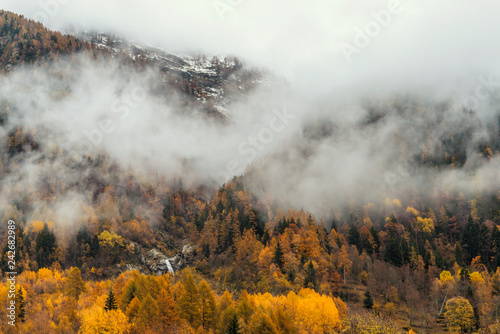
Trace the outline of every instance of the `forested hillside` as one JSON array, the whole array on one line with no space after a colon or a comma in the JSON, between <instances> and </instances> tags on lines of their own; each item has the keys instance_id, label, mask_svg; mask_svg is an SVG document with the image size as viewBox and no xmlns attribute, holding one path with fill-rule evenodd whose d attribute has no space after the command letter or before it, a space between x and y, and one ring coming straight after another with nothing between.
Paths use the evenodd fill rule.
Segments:
<instances>
[{"instance_id":1,"label":"forested hillside","mask_svg":"<svg viewBox=\"0 0 500 334\"><path fill-rule=\"evenodd\" d=\"M41 24L18 15L2 10L0 13L0 39L1 43L0 52L0 65L3 72L7 71L14 65L34 64L38 62L49 60L61 55L68 54L84 50L88 50L92 47L87 43L83 42L72 36L49 30Z\"/></svg>"},{"instance_id":2,"label":"forested hillside","mask_svg":"<svg viewBox=\"0 0 500 334\"><path fill-rule=\"evenodd\" d=\"M0 235L1 303L7 303L9 262L15 259L17 274L17 329L0 321L1 333L416 333L467 332L495 333L500 330L500 190L494 173L491 181L483 176L496 167L500 145L498 114L493 123L481 124L474 110L459 109L451 117L446 106L396 100L365 104L367 117L349 127L338 126L334 120L309 121L287 144L287 152L275 152L249 165L241 176L233 177L222 186L214 187L212 182L188 182L188 175L199 166L178 152L166 158L165 165L179 163L182 173L172 176L159 169L142 170L103 149L89 154L74 153L63 139L56 141L53 132L26 117L23 110L33 108L42 119L44 106L3 95L0 101ZM69 106L76 91L74 68L84 67L76 59L82 54L99 65L114 57L121 61L117 67L142 72L151 65L167 71L153 87L154 98L162 101L180 93L182 100L173 107L155 108L158 123L166 109L185 110L195 105L212 115L259 86L263 73L247 69L236 59L179 58L165 53L161 61L134 45L120 46L97 35L85 41L48 30L40 24L3 10L0 14L0 65L4 85L19 65L36 66L56 77L43 97ZM412 170L389 176L387 191L368 184L361 192L371 192L371 196L351 198L332 187L330 191L343 200L327 203L327 214L315 214L306 207L287 206L286 192L274 196L272 183L264 175L292 175L291 170L305 168L309 160L324 144L376 133L396 118L398 127L392 127L381 140L389 146L392 168L402 161L411 161ZM220 114L213 118L200 118L221 133L231 118ZM16 222L16 254L9 253L9 220ZM441 173L472 175L472 181L463 184ZM199 122L199 113L187 113L181 122ZM137 140L137 151L148 151L150 144ZM74 62L50 63L62 57L73 58ZM171 136L171 141L190 142L185 137ZM272 163L278 155L280 160L279 169ZM310 182L313 187L324 188L323 184ZM166 126L153 131L168 133ZM485 174L474 174L485 165ZM299 194L307 203L309 193ZM132 59L126 51L135 50ZM290 177L287 182L301 182Z\"/></svg>"}]
</instances>

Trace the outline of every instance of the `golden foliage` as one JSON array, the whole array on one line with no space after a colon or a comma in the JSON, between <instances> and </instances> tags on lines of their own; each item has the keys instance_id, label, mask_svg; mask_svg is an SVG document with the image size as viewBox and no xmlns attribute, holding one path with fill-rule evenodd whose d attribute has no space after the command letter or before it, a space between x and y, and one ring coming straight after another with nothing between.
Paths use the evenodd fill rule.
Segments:
<instances>
[{"instance_id":1,"label":"golden foliage","mask_svg":"<svg viewBox=\"0 0 500 334\"><path fill-rule=\"evenodd\" d=\"M271 311L277 307L282 306L287 310L291 319L294 319L302 331L312 333L328 333L339 327L340 321L339 313L334 301L331 297L325 295L321 295L311 289L301 289L298 295L292 292L286 296L273 296L269 293L253 295L250 295L250 301L256 308L264 311L267 315L271 314ZM262 314L252 318L250 322L257 321L262 326L267 323L267 318ZM266 327L271 333L273 327Z\"/></svg>"},{"instance_id":2,"label":"golden foliage","mask_svg":"<svg viewBox=\"0 0 500 334\"><path fill-rule=\"evenodd\" d=\"M478 284L485 281L481 273L476 271L475 271L471 273L469 277L471 282L474 284Z\"/></svg>"},{"instance_id":3,"label":"golden foliage","mask_svg":"<svg viewBox=\"0 0 500 334\"><path fill-rule=\"evenodd\" d=\"M434 224L432 219L430 218L423 218L419 216L419 217L416 218L416 226L417 230L421 231L421 232L430 234L431 233L434 231Z\"/></svg>"},{"instance_id":4,"label":"golden foliage","mask_svg":"<svg viewBox=\"0 0 500 334\"><path fill-rule=\"evenodd\" d=\"M417 217L419 214L419 212L415 209L412 207L409 206L406 208L406 212L409 213L415 217Z\"/></svg>"},{"instance_id":5,"label":"golden foliage","mask_svg":"<svg viewBox=\"0 0 500 334\"><path fill-rule=\"evenodd\" d=\"M457 297L451 299L447 301L445 308L445 312L444 316L448 329L452 332L463 332L469 330L473 326L474 320L474 312L472 307L468 300L462 297Z\"/></svg>"},{"instance_id":6,"label":"golden foliage","mask_svg":"<svg viewBox=\"0 0 500 334\"><path fill-rule=\"evenodd\" d=\"M79 334L100 334L104 333L111 334L120 334L127 333L131 326L126 317L121 310L104 311L102 307L96 305L82 312L82 323Z\"/></svg>"},{"instance_id":7,"label":"golden foliage","mask_svg":"<svg viewBox=\"0 0 500 334\"><path fill-rule=\"evenodd\" d=\"M455 280L451 272L445 270L441 272L440 277L440 281L443 286L445 286L448 284L454 284L455 282Z\"/></svg>"},{"instance_id":8,"label":"golden foliage","mask_svg":"<svg viewBox=\"0 0 500 334\"><path fill-rule=\"evenodd\" d=\"M115 245L121 246L124 246L124 240L120 235L119 237L116 233L107 231L103 231L99 236L99 245L104 248L110 249L114 249Z\"/></svg>"},{"instance_id":9,"label":"golden foliage","mask_svg":"<svg viewBox=\"0 0 500 334\"><path fill-rule=\"evenodd\" d=\"M31 224L30 228L33 233L37 233L41 231L42 230L44 225L43 222L39 221L33 221Z\"/></svg>"}]
</instances>

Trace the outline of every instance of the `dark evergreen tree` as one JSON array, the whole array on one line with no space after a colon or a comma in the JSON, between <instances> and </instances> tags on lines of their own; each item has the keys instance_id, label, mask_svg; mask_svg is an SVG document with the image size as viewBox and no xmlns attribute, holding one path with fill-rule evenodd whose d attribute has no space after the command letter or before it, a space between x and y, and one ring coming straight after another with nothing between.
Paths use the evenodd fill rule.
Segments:
<instances>
[{"instance_id":1,"label":"dark evergreen tree","mask_svg":"<svg viewBox=\"0 0 500 334\"><path fill-rule=\"evenodd\" d=\"M92 237L88 230L86 225L82 224L79 229L75 237L75 242L70 243L68 249L68 255L67 259L70 259L72 265L77 267L81 267L86 258L86 257L93 256L91 250Z\"/></svg>"},{"instance_id":2,"label":"dark evergreen tree","mask_svg":"<svg viewBox=\"0 0 500 334\"><path fill-rule=\"evenodd\" d=\"M165 224L171 223L170 222L170 218L172 214L173 208L171 203L172 201L170 196L168 195L165 201L163 210L162 211L162 219L164 223Z\"/></svg>"},{"instance_id":3,"label":"dark evergreen tree","mask_svg":"<svg viewBox=\"0 0 500 334\"><path fill-rule=\"evenodd\" d=\"M286 275L287 279L290 283L293 283L296 277L296 274L294 270L289 270Z\"/></svg>"},{"instance_id":4,"label":"dark evergreen tree","mask_svg":"<svg viewBox=\"0 0 500 334\"><path fill-rule=\"evenodd\" d=\"M334 219L336 218L332 219L331 228L331 230L335 230L336 232L338 231L338 227L336 219Z\"/></svg>"},{"instance_id":5,"label":"dark evergreen tree","mask_svg":"<svg viewBox=\"0 0 500 334\"><path fill-rule=\"evenodd\" d=\"M219 200L219 201L216 208L216 213L219 215L221 215L224 209L224 206L221 200Z\"/></svg>"},{"instance_id":6,"label":"dark evergreen tree","mask_svg":"<svg viewBox=\"0 0 500 334\"><path fill-rule=\"evenodd\" d=\"M316 289L317 283L316 273L312 260L310 260L306 268L306 273L304 281L304 286L307 287L311 288Z\"/></svg>"},{"instance_id":7,"label":"dark evergreen tree","mask_svg":"<svg viewBox=\"0 0 500 334\"><path fill-rule=\"evenodd\" d=\"M104 310L108 311L117 309L117 302L114 294L112 290L113 289L110 289L107 299L105 303Z\"/></svg>"},{"instance_id":8,"label":"dark evergreen tree","mask_svg":"<svg viewBox=\"0 0 500 334\"><path fill-rule=\"evenodd\" d=\"M374 304L373 299L369 291L367 289L364 295L363 306L368 309L372 309L373 305Z\"/></svg>"},{"instance_id":9,"label":"dark evergreen tree","mask_svg":"<svg viewBox=\"0 0 500 334\"><path fill-rule=\"evenodd\" d=\"M276 265L280 268L280 271L283 267L284 263L283 256L284 258L284 253L280 245L280 242L278 241L276 246L274 252L273 260Z\"/></svg>"},{"instance_id":10,"label":"dark evergreen tree","mask_svg":"<svg viewBox=\"0 0 500 334\"><path fill-rule=\"evenodd\" d=\"M443 256L440 248L438 247L436 247L434 254L435 256L436 266L443 270L447 268L447 264Z\"/></svg>"},{"instance_id":11,"label":"dark evergreen tree","mask_svg":"<svg viewBox=\"0 0 500 334\"><path fill-rule=\"evenodd\" d=\"M207 220L208 216L208 211L207 209L203 209L200 214L196 214L195 220L195 224L197 228L198 231L200 231L203 229L204 225Z\"/></svg>"},{"instance_id":12,"label":"dark evergreen tree","mask_svg":"<svg viewBox=\"0 0 500 334\"><path fill-rule=\"evenodd\" d=\"M373 225L370 229L370 232L373 238L375 246L374 247L374 252L377 253L379 252L380 244L380 239L378 233L375 229Z\"/></svg>"},{"instance_id":13,"label":"dark evergreen tree","mask_svg":"<svg viewBox=\"0 0 500 334\"><path fill-rule=\"evenodd\" d=\"M471 216L469 216L468 221L462 233L462 246L464 253L464 259L468 265L474 257L481 256L482 261L486 264L488 260L487 249L488 230L484 224L481 224L473 220Z\"/></svg>"},{"instance_id":14,"label":"dark evergreen tree","mask_svg":"<svg viewBox=\"0 0 500 334\"><path fill-rule=\"evenodd\" d=\"M262 236L261 241L264 246L266 246L270 239L270 237L269 230L266 228L264 228L264 231Z\"/></svg>"},{"instance_id":15,"label":"dark evergreen tree","mask_svg":"<svg viewBox=\"0 0 500 334\"><path fill-rule=\"evenodd\" d=\"M496 271L496 269L500 264L500 231L496 225L493 229L491 237L491 250L490 250L492 261L492 271Z\"/></svg>"},{"instance_id":16,"label":"dark evergreen tree","mask_svg":"<svg viewBox=\"0 0 500 334\"><path fill-rule=\"evenodd\" d=\"M350 229L349 234L349 238L348 240L350 244L355 245L358 250L358 252L361 252L362 248L361 239L359 231L357 227L353 224Z\"/></svg>"},{"instance_id":17,"label":"dark evergreen tree","mask_svg":"<svg viewBox=\"0 0 500 334\"><path fill-rule=\"evenodd\" d=\"M96 233L92 238L91 240L90 247L90 255L94 257L99 253L100 247L98 236Z\"/></svg>"},{"instance_id":18,"label":"dark evergreen tree","mask_svg":"<svg viewBox=\"0 0 500 334\"><path fill-rule=\"evenodd\" d=\"M240 334L240 327L239 322L238 315L235 311L230 318L225 333L228 334Z\"/></svg>"},{"instance_id":19,"label":"dark evergreen tree","mask_svg":"<svg viewBox=\"0 0 500 334\"><path fill-rule=\"evenodd\" d=\"M8 257L9 253L9 249L10 251L8 243L5 243L4 247L2 251L1 262L0 260L1 264L0 270L1 268L2 272L6 272L10 271L8 267L8 261L9 261Z\"/></svg>"},{"instance_id":20,"label":"dark evergreen tree","mask_svg":"<svg viewBox=\"0 0 500 334\"><path fill-rule=\"evenodd\" d=\"M38 264L39 268L49 267L55 260L54 256L57 246L55 234L48 228L47 224L44 224L43 229L39 233L36 238L36 260Z\"/></svg>"},{"instance_id":21,"label":"dark evergreen tree","mask_svg":"<svg viewBox=\"0 0 500 334\"><path fill-rule=\"evenodd\" d=\"M84 224L83 223L77 233L76 238L77 243L82 244L86 244L90 245L91 241L91 236L86 225Z\"/></svg>"},{"instance_id":22,"label":"dark evergreen tree","mask_svg":"<svg viewBox=\"0 0 500 334\"><path fill-rule=\"evenodd\" d=\"M400 238L401 242L401 249L402 265L403 265L410 262L410 248L406 239L403 237L404 238Z\"/></svg>"},{"instance_id":23,"label":"dark evergreen tree","mask_svg":"<svg viewBox=\"0 0 500 334\"><path fill-rule=\"evenodd\" d=\"M362 250L365 250L367 254L372 255L374 251L374 244L373 246L369 238L365 238L361 241L362 245Z\"/></svg>"},{"instance_id":24,"label":"dark evergreen tree","mask_svg":"<svg viewBox=\"0 0 500 334\"><path fill-rule=\"evenodd\" d=\"M20 322L25 322L26 313L25 306L25 297L23 291L21 287L19 287L18 292L16 296L16 303L18 308L17 319L19 319L22 321Z\"/></svg>"},{"instance_id":25,"label":"dark evergreen tree","mask_svg":"<svg viewBox=\"0 0 500 334\"><path fill-rule=\"evenodd\" d=\"M281 234L288 228L290 224L290 220L288 220L285 218L284 218L279 221L277 227L276 225L275 233L280 234Z\"/></svg>"},{"instance_id":26,"label":"dark evergreen tree","mask_svg":"<svg viewBox=\"0 0 500 334\"><path fill-rule=\"evenodd\" d=\"M464 267L461 267L459 271L459 279L457 283L457 289L459 294L466 297L469 301L472 299L473 295L473 291L471 286L470 277L470 270Z\"/></svg>"},{"instance_id":27,"label":"dark evergreen tree","mask_svg":"<svg viewBox=\"0 0 500 334\"><path fill-rule=\"evenodd\" d=\"M402 266L403 262L403 256L401 247L402 243L401 244L400 238L395 230L391 229L389 232L389 237L387 242L385 251L384 256L385 260L398 267Z\"/></svg>"},{"instance_id":28,"label":"dark evergreen tree","mask_svg":"<svg viewBox=\"0 0 500 334\"><path fill-rule=\"evenodd\" d=\"M458 265L462 266L464 264L463 261L463 255L461 246L457 243L454 248L455 260L456 261Z\"/></svg>"}]
</instances>

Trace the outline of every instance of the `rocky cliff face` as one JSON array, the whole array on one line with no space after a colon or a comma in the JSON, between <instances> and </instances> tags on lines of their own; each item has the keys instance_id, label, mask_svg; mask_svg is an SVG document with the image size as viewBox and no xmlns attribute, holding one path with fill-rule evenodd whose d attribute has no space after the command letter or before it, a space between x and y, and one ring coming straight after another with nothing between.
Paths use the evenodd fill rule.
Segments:
<instances>
[{"instance_id":1,"label":"rocky cliff face","mask_svg":"<svg viewBox=\"0 0 500 334\"><path fill-rule=\"evenodd\" d=\"M142 273L151 273L156 275L160 275L168 273L174 274L183 269L183 268L191 263L193 256L194 247L188 244L185 244L182 249L174 257L169 257L157 249L146 250L134 242L134 247L140 261L140 264L127 263L121 270L137 270Z\"/></svg>"}]
</instances>

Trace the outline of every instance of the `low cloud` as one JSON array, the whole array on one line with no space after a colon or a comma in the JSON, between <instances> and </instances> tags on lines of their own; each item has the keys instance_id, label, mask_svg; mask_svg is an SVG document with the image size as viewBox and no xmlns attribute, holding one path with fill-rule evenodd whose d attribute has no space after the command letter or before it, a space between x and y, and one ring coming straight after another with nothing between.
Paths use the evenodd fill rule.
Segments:
<instances>
[{"instance_id":1,"label":"low cloud","mask_svg":"<svg viewBox=\"0 0 500 334\"><path fill-rule=\"evenodd\" d=\"M500 25L496 15L500 4L492 0L487 0L474 3L464 0L448 0L437 2L418 0L336 1L317 1L309 4L299 0L270 2L262 0L251 1L197 0L187 2L150 0L140 2L129 0L99 1L91 0L83 2L71 0L3 0L1 5L4 9L42 20L51 28L62 29L114 31L122 35L159 46L173 52L200 52L210 54L234 54L250 63L267 68L286 78L302 92L313 95L333 93L344 87L355 89L360 85L399 87L403 84L424 85L446 85L472 73L492 71L499 68L495 56L500 51L497 43L490 42ZM353 45L359 31L366 32L370 27L375 33L378 22L380 32L372 34L368 45L364 47L347 62L341 47L345 43ZM375 18L392 8L398 8L397 14L393 13L385 26ZM217 8L223 8L223 16Z\"/></svg>"}]
</instances>

